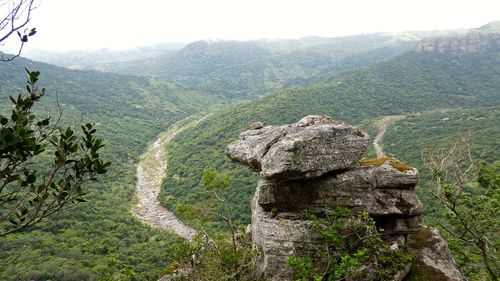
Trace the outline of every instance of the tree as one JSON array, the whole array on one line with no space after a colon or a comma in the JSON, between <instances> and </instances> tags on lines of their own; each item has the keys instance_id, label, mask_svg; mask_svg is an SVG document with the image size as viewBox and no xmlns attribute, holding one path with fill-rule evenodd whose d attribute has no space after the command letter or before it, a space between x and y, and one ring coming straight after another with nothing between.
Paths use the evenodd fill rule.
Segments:
<instances>
[{"instance_id":1,"label":"tree","mask_svg":"<svg viewBox=\"0 0 500 281\"><path fill-rule=\"evenodd\" d=\"M0 116L0 237L23 230L62 210L70 203L83 202L85 193L81 184L90 180L96 180L96 175L106 173L106 169L111 163L102 161L99 154L100 149L104 146L102 140L95 137L96 130L90 122L80 127L84 133L78 137L70 127L62 128L59 123L61 111L55 124L51 125L51 117L37 118L32 111L32 107L45 93L45 89L39 89L36 85L40 72L26 70L28 75L26 96L19 94L18 98L10 97L13 107L10 117Z\"/></svg>"},{"instance_id":2,"label":"tree","mask_svg":"<svg viewBox=\"0 0 500 281\"><path fill-rule=\"evenodd\" d=\"M194 204L177 204L177 211L182 213L184 217L197 224L198 235L192 244L188 262L181 256L178 262L171 265L164 273L168 274L180 268L188 273L183 280L261 280L253 277L253 252L248 234L243 234L239 225L235 222L224 191L230 188L230 179L228 174L221 174L212 167L205 167L200 184L204 191L204 199ZM225 224L230 233L229 239L226 231L220 232L221 228L219 224L213 225L214 220Z\"/></svg>"},{"instance_id":3,"label":"tree","mask_svg":"<svg viewBox=\"0 0 500 281\"><path fill-rule=\"evenodd\" d=\"M36 34L36 28L26 28L31 18L31 13L37 6L37 0L4 0L0 2L0 12L2 16L0 18L0 44L4 44L7 39L12 35L15 34L19 37L20 43L17 54L16 54L6 59L2 54L0 61L11 61L20 55L25 43L27 43L29 38L30 37Z\"/></svg>"},{"instance_id":4,"label":"tree","mask_svg":"<svg viewBox=\"0 0 500 281\"><path fill-rule=\"evenodd\" d=\"M500 174L487 164L483 162L474 161L471 154L468 137L458 133L456 141L448 148L443 148L431 155L427 155L424 159L431 172L432 178L430 185L431 192L438 200L446 211L446 220L440 224L450 235L451 242L459 243L462 255L468 259L465 263L469 266L476 262L470 257L475 254L479 255L482 263L489 276L489 280L498 281L499 267L498 250L500 243L499 234L500 228L498 219L500 215Z\"/></svg>"},{"instance_id":5,"label":"tree","mask_svg":"<svg viewBox=\"0 0 500 281\"><path fill-rule=\"evenodd\" d=\"M197 227L203 229L205 225L214 220L224 222L230 232L233 251L237 252L236 239L236 235L239 227L234 223L233 215L227 203L227 199L221 194L230 187L230 179L228 174L221 174L212 167L205 167L201 180L201 186L204 191L204 200L196 203L197 204L177 204L176 209L193 221L197 221Z\"/></svg>"}]
</instances>

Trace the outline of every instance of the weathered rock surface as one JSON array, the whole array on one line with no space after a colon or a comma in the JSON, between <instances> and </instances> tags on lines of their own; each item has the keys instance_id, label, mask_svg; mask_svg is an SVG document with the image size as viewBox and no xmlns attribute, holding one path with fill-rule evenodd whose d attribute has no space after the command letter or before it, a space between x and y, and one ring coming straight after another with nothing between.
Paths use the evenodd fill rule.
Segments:
<instances>
[{"instance_id":1,"label":"weathered rock surface","mask_svg":"<svg viewBox=\"0 0 500 281\"><path fill-rule=\"evenodd\" d=\"M308 116L296 123L282 126L267 126L260 129L250 129L240 134L240 139L226 147L226 154L232 159L262 172L262 176L268 179L293 179L317 177L332 171L348 168L361 158L368 144L369 136L358 128L354 126L345 125L342 121L338 121L326 116Z\"/></svg>"},{"instance_id":2,"label":"weathered rock surface","mask_svg":"<svg viewBox=\"0 0 500 281\"><path fill-rule=\"evenodd\" d=\"M284 266L289 256L309 257L316 268L323 269L328 265L324 257L325 245L321 236L312 229L313 222L305 215L306 211L322 215L336 204L360 212L368 212L387 241L391 248L406 247L408 234L417 234L421 229L421 215L423 210L414 190L418 180L418 171L395 159L387 157L368 160L360 160L368 143L368 135L356 127L350 126L326 116L309 116L296 123L282 126L268 126L243 132L239 140L229 145L226 152L229 157L254 169L262 171L252 203L252 222L251 227L253 247L260 252L256 261L256 275L273 280L294 280L292 268ZM410 265L394 275L394 280L401 281L408 273ZM357 280L373 280L374 276L368 267Z\"/></svg>"},{"instance_id":3,"label":"weathered rock surface","mask_svg":"<svg viewBox=\"0 0 500 281\"><path fill-rule=\"evenodd\" d=\"M439 281L443 280L456 281L463 281L467 280L460 272L457 267L445 240L442 237L436 229L425 227L424 226L419 233L408 236L408 246L414 254L416 258L411 269L407 279L417 276L422 277L418 280L434 280Z\"/></svg>"},{"instance_id":4,"label":"weathered rock surface","mask_svg":"<svg viewBox=\"0 0 500 281\"><path fill-rule=\"evenodd\" d=\"M259 205L254 198L252 205L252 242L254 246L259 252L257 256L256 267L257 275L275 280L292 280L290 269L285 266L286 259L291 256L305 256L310 258L317 266L323 262L320 254L324 249L324 244L320 236L315 232L311 230L311 221L297 218L297 213L290 213L282 212L276 215L272 212L266 212Z\"/></svg>"},{"instance_id":5,"label":"weathered rock surface","mask_svg":"<svg viewBox=\"0 0 500 281\"><path fill-rule=\"evenodd\" d=\"M258 264L258 271L264 276L271 276L273 280L290 280L290 273L284 265L288 256L306 256L312 259L317 266L322 264L320 252L324 251L324 243L317 233L311 230L311 221L304 218L305 211L316 213L321 213L331 209L334 203L358 211L367 211L374 219L381 232L387 235L405 235L411 233L417 233L421 228L421 215L423 211L422 206L416 195L414 188L418 179L418 173L416 169L401 172L386 163L380 166L368 167L356 166L338 173L331 173L318 178L287 181L271 181L263 178L258 183L252 206L252 234L253 244L262 250L262 259Z\"/></svg>"},{"instance_id":6,"label":"weathered rock surface","mask_svg":"<svg viewBox=\"0 0 500 281\"><path fill-rule=\"evenodd\" d=\"M384 165L376 167L355 167L340 173L330 174L318 178L289 181L272 181L261 179L257 186L256 197L260 206L267 210L275 209L284 211L305 209L321 211L331 208L333 202L345 207L361 211L365 211L374 216L396 215L409 216L417 216L422 214L422 207L413 189L418 181L418 171L414 169L405 172L401 172L388 165Z\"/></svg>"}]
</instances>

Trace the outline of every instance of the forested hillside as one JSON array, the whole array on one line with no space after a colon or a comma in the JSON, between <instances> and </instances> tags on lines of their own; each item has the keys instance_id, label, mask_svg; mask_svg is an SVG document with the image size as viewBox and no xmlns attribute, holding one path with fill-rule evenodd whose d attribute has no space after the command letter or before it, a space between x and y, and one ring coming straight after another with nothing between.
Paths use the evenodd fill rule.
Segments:
<instances>
[{"instance_id":1,"label":"forested hillside","mask_svg":"<svg viewBox=\"0 0 500 281\"><path fill-rule=\"evenodd\" d=\"M258 175L237 164L231 163L224 154L224 148L253 122L260 121L266 124L281 124L295 122L307 115L325 114L361 127L373 137L377 131L377 122L387 115L401 115L401 119L390 126L383 142L385 151L421 170L422 184L427 178L426 168L421 164L421 153L451 140L457 130L471 134L473 156L498 165L500 130L500 38L496 22L470 32L458 31L451 38L440 32L362 35L337 38L308 37L290 40L224 41L197 41L182 48L163 46L139 49L119 54L102 50L91 53L45 54L43 58L69 67L101 70L106 72L71 70L22 58L0 63L0 114L10 114L9 96L25 93L26 73L24 68L41 71L39 86L47 88L47 93L35 108L35 114L57 116L62 109L62 125L78 126L84 122L94 122L98 136L106 141L101 157L113 163L108 173L98 181L86 186L88 202L82 203L21 234L12 235L0 240L0 280L156 280L169 264L180 256L189 261L187 243L170 232L153 230L138 221L130 212L135 203L136 167L139 157L158 135L176 122L199 113L214 113L198 124L182 131L166 146L168 169L159 198L161 204L191 223L176 207L185 203L208 202L201 183L203 171L207 166L230 175L230 188L226 190L229 206L238 223L247 224L250 220L250 199L254 192ZM426 221L433 222L441 214L421 185L418 191L427 208ZM424 35L441 35L418 41ZM366 155L374 156L373 148Z\"/></svg>"},{"instance_id":2,"label":"forested hillside","mask_svg":"<svg viewBox=\"0 0 500 281\"><path fill-rule=\"evenodd\" d=\"M411 51L387 61L339 75L324 83L320 83L310 87L284 90L269 96L233 106L211 117L197 127L186 131L179 135L168 148L170 165L169 174L164 183L161 198L163 204L173 209L178 202L194 202L201 196L199 184L203 167L212 166L231 175L233 179L230 190L233 209L241 222L249 222L249 201L255 186L256 175L251 173L246 169L230 162L223 154L224 147L233 140L254 121L262 121L268 124L281 124L293 122L308 114L326 114L353 124L361 124L370 132L374 132L373 120L385 115L422 113L422 120L426 120L427 112L442 109L454 109L457 114L461 114L462 110L480 108L478 112L495 110L494 106L499 106L500 78L499 49L495 47L476 52L449 53L445 52L424 52ZM435 136L435 141L458 129L469 130L477 135L474 139L480 146L491 147L491 141L500 138L497 122L490 123L493 129L488 131L483 130L471 121L463 124L459 122L447 123L448 128ZM424 133L417 134L410 130L400 129L396 131L402 140L412 135L416 141L428 142L429 138ZM416 156L421 152L414 150L411 155L391 147L396 156L418 166ZM497 155L492 157L486 159L499 159ZM469 111L463 111L466 117Z\"/></svg>"},{"instance_id":3,"label":"forested hillside","mask_svg":"<svg viewBox=\"0 0 500 281\"><path fill-rule=\"evenodd\" d=\"M105 68L108 64L120 62L135 61L143 60L162 55L167 55L172 54L182 48L185 44L179 43L167 43L163 44L160 44L135 48L127 50L119 51L107 49L82 50L62 51L52 51L32 49L27 49L22 55L34 60L72 69L99 70Z\"/></svg>"},{"instance_id":4,"label":"forested hillside","mask_svg":"<svg viewBox=\"0 0 500 281\"><path fill-rule=\"evenodd\" d=\"M423 154L430 152L437 147L446 146L453 142L457 134L468 135L470 139L470 143L473 159L481 159L498 167L500 163L499 139L500 109L496 103L496 106L490 107L447 109L434 110L422 113L408 115L404 119L393 124L384 137L385 152L396 156L407 163L411 163L421 171L421 178L424 183L429 174L429 168L422 163ZM428 219L432 220L439 217L439 211L432 206L428 205L427 210ZM428 202L431 198L430 192L423 187L419 191L419 197Z\"/></svg>"},{"instance_id":5,"label":"forested hillside","mask_svg":"<svg viewBox=\"0 0 500 281\"><path fill-rule=\"evenodd\" d=\"M1 112L9 114L10 106L8 96L24 93L26 77L24 67L41 71L39 86L46 87L47 93L34 110L42 117L51 111L53 116L58 114L57 100L63 110L62 123L79 126L82 122L95 122L99 137L105 140L102 157L113 162L109 172L99 181L85 187L87 202L81 203L41 224L33 227L24 233L12 235L0 240L0 280L101 280L107 278L111 280L121 280L125 278L136 280L150 280L155 279L183 244L178 236L165 232L152 230L135 219L130 212L135 186L135 164L148 143L154 140L155 136L175 122L187 116L208 108L214 102L214 98L176 84L158 81L153 79L102 73L91 71L73 71L17 57L13 62L0 63L0 86Z\"/></svg>"},{"instance_id":6,"label":"forested hillside","mask_svg":"<svg viewBox=\"0 0 500 281\"><path fill-rule=\"evenodd\" d=\"M155 77L177 82L207 91L212 91L223 94L227 97L234 99L248 98L273 92L284 87L308 85L330 77L335 74L361 66L384 60L414 47L418 38L410 34L374 34L366 35L336 38L328 38L310 37L294 40L249 41L245 42L229 41L200 41L189 44L175 54L170 54L148 59L107 65L103 70L113 72Z\"/></svg>"}]
</instances>

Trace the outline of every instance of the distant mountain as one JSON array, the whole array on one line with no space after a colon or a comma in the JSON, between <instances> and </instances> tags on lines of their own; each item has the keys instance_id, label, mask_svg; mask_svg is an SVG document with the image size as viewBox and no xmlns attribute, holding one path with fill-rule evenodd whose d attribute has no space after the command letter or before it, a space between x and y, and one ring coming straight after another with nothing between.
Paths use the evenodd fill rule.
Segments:
<instances>
[{"instance_id":1,"label":"distant mountain","mask_svg":"<svg viewBox=\"0 0 500 281\"><path fill-rule=\"evenodd\" d=\"M488 33L500 33L500 21L493 21L478 28L474 30L475 32Z\"/></svg>"},{"instance_id":2,"label":"distant mountain","mask_svg":"<svg viewBox=\"0 0 500 281\"><path fill-rule=\"evenodd\" d=\"M188 85L198 89L208 90L221 93L227 97L239 99L262 95L285 87L302 86L314 83L338 73L362 66L381 61L413 48L418 38L412 35L388 34L365 35L334 38L309 37L292 40L267 40L242 42L232 41L198 41L188 45L173 55L166 55L144 60L112 64L107 65L101 70L113 72L145 76L151 76Z\"/></svg>"},{"instance_id":3,"label":"distant mountain","mask_svg":"<svg viewBox=\"0 0 500 281\"><path fill-rule=\"evenodd\" d=\"M486 110L500 106L500 46L487 40L486 45L476 51L460 53L445 50L441 52L413 50L374 65L353 70L336 76L326 81L307 87L283 90L265 97L233 106L212 116L196 127L187 130L177 136L168 148L169 154L169 175L165 181L161 196L164 205L174 208L173 202L193 202L200 196L198 187L203 167L212 166L233 176L234 180L230 191L233 207L241 220L248 222L248 203L254 190L256 177L244 168L229 162L223 153L224 147L253 122L260 121L270 124L283 124L295 122L304 116L312 114L326 114L353 124L361 123L370 130L371 120L380 116L424 112L446 108L460 111L462 108ZM492 123L490 132L495 137L487 136L491 139L500 139L500 129L497 123ZM395 155L404 159L407 155ZM414 137L426 138L419 135Z\"/></svg>"},{"instance_id":4,"label":"distant mountain","mask_svg":"<svg viewBox=\"0 0 500 281\"><path fill-rule=\"evenodd\" d=\"M104 65L111 63L122 62L147 59L161 55L165 55L172 54L184 47L185 43L163 43L165 44L160 44L135 48L121 51L106 49L77 50L63 51L51 51L39 49L34 49L26 48L23 52L23 56L39 61L72 69L79 69L98 70L104 67Z\"/></svg>"},{"instance_id":5,"label":"distant mountain","mask_svg":"<svg viewBox=\"0 0 500 281\"><path fill-rule=\"evenodd\" d=\"M450 53L461 54L471 52L482 52L486 49L497 50L500 46L500 21L498 22L492 22L478 28L469 30L466 34L461 35L432 37L425 38L419 42L416 49L417 51Z\"/></svg>"}]
</instances>

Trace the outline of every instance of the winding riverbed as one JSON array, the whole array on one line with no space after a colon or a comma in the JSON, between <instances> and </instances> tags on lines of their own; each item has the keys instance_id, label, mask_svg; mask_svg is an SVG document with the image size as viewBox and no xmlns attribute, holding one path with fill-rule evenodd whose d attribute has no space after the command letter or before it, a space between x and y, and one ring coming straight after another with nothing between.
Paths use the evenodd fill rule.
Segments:
<instances>
[{"instance_id":1,"label":"winding riverbed","mask_svg":"<svg viewBox=\"0 0 500 281\"><path fill-rule=\"evenodd\" d=\"M378 124L378 132L376 136L373 141L374 148L376 152L377 158L380 158L385 157L385 152L384 154L382 143L384 134L386 133L388 126L394 122L405 118L407 116L403 115L389 115L391 116L386 116L381 119Z\"/></svg>"},{"instance_id":2,"label":"winding riverbed","mask_svg":"<svg viewBox=\"0 0 500 281\"><path fill-rule=\"evenodd\" d=\"M132 211L137 218L144 223L149 225L154 228L165 229L172 231L185 238L191 241L197 233L194 229L184 224L170 211L159 204L157 197L160 191L162 180L167 174L167 168L168 164L165 155L164 147L179 133L186 129L195 125L204 120L208 115L198 118L191 117L173 125L166 131L162 133L159 137L147 150L141 157L140 161L137 167L137 179L136 190L137 202Z\"/></svg>"}]
</instances>

